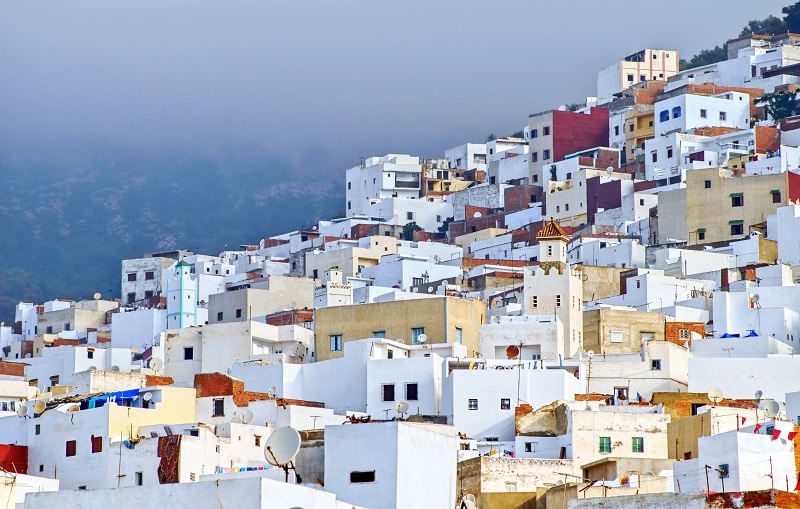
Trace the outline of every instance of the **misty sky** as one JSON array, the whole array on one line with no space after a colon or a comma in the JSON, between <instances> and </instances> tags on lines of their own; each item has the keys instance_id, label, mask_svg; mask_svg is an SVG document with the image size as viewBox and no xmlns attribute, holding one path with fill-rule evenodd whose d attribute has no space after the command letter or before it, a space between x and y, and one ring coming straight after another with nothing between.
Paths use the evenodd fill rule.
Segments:
<instances>
[{"instance_id":1,"label":"misty sky","mask_svg":"<svg viewBox=\"0 0 800 509\"><path fill-rule=\"evenodd\" d=\"M0 0L0 150L7 153L40 144L89 148L102 144L138 150L205 151L216 147L259 146L331 172L357 162L359 157L395 152L438 156L447 148L468 141L483 141L490 131L503 136L523 127L529 114L594 96L596 72L622 56L646 47L678 49L684 58L736 36L747 21L776 14L792 0L703 2L678 0L671 2L632 1L478 2L470 0L334 1L205 0L177 1L34 1Z\"/></svg>"}]
</instances>

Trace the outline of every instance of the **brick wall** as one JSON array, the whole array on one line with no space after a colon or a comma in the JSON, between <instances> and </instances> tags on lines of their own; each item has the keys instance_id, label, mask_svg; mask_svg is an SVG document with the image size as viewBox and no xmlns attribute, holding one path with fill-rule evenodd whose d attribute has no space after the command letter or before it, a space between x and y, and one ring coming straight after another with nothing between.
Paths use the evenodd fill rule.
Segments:
<instances>
[{"instance_id":1,"label":"brick wall","mask_svg":"<svg viewBox=\"0 0 800 509\"><path fill-rule=\"evenodd\" d=\"M198 398L205 397L214 397L233 396L234 405L241 407L248 406L249 402L274 399L282 407L289 405L324 408L323 403L283 398L273 398L269 394L256 392L245 391L243 381L235 379L220 373L207 373L203 374L196 374L194 380L194 384Z\"/></svg>"},{"instance_id":2,"label":"brick wall","mask_svg":"<svg viewBox=\"0 0 800 509\"><path fill-rule=\"evenodd\" d=\"M145 375L145 382L147 387L159 386L170 385L174 384L173 378L168 376L161 376Z\"/></svg>"},{"instance_id":3,"label":"brick wall","mask_svg":"<svg viewBox=\"0 0 800 509\"><path fill-rule=\"evenodd\" d=\"M514 186L504 190L504 198L505 212L510 213L522 210L527 209L529 204L539 201L543 194L543 190L541 186L527 185Z\"/></svg>"},{"instance_id":4,"label":"brick wall","mask_svg":"<svg viewBox=\"0 0 800 509\"><path fill-rule=\"evenodd\" d=\"M0 375L16 376L21 377L25 377L25 364L21 363L0 361Z\"/></svg>"},{"instance_id":5,"label":"brick wall","mask_svg":"<svg viewBox=\"0 0 800 509\"><path fill-rule=\"evenodd\" d=\"M684 347L687 342L688 341L680 338L680 329L688 329L691 338L691 332L695 332L700 335L701 339L705 337L705 325L700 322L673 322L667 321L665 324L665 340ZM688 342L691 345L690 339Z\"/></svg>"},{"instance_id":6,"label":"brick wall","mask_svg":"<svg viewBox=\"0 0 800 509\"><path fill-rule=\"evenodd\" d=\"M609 113L608 109L593 107L588 115L565 111L556 110L552 112L553 118L552 134L553 138L553 147L552 162L562 161L566 155L592 148L607 146L609 141Z\"/></svg>"}]
</instances>

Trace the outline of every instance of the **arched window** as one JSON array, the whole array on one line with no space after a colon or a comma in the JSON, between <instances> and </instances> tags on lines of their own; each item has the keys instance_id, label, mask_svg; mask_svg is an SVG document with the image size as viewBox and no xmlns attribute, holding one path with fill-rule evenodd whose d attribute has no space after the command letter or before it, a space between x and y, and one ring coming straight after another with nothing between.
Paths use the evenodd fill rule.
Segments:
<instances>
[{"instance_id":1,"label":"arched window","mask_svg":"<svg viewBox=\"0 0 800 509\"><path fill-rule=\"evenodd\" d=\"M660 112L659 117L661 122L664 122L669 120L669 110L664 110Z\"/></svg>"},{"instance_id":2,"label":"arched window","mask_svg":"<svg viewBox=\"0 0 800 509\"><path fill-rule=\"evenodd\" d=\"M681 107L679 106L677 106L672 109L672 117L675 118L680 118L681 116Z\"/></svg>"}]
</instances>

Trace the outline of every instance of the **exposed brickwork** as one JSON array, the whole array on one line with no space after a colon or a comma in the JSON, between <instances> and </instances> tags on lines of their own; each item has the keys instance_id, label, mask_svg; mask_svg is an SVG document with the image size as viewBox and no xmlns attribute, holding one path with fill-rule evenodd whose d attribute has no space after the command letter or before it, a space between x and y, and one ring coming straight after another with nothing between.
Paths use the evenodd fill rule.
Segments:
<instances>
[{"instance_id":1,"label":"exposed brickwork","mask_svg":"<svg viewBox=\"0 0 800 509\"><path fill-rule=\"evenodd\" d=\"M528 208L529 204L539 201L543 193L543 187L531 185L512 186L504 190L504 204L506 214L526 209Z\"/></svg>"},{"instance_id":2,"label":"exposed brickwork","mask_svg":"<svg viewBox=\"0 0 800 509\"><path fill-rule=\"evenodd\" d=\"M267 248L274 247L282 245L290 243L289 242L289 240L279 239L274 239L266 238L262 240L263 248Z\"/></svg>"},{"instance_id":3,"label":"exposed brickwork","mask_svg":"<svg viewBox=\"0 0 800 509\"><path fill-rule=\"evenodd\" d=\"M725 508L736 509L770 507L786 509L794 509L800 506L800 494L774 490L764 490L760 491L737 492L719 493L710 493L706 495L706 506L710 508L721 509Z\"/></svg>"},{"instance_id":4,"label":"exposed brickwork","mask_svg":"<svg viewBox=\"0 0 800 509\"><path fill-rule=\"evenodd\" d=\"M422 242L429 241L434 242L447 243L446 234L442 233L435 232L417 231L413 231L413 240L418 242Z\"/></svg>"},{"instance_id":5,"label":"exposed brickwork","mask_svg":"<svg viewBox=\"0 0 800 509\"><path fill-rule=\"evenodd\" d=\"M665 324L665 340L681 346L686 346L687 342L691 346L691 332L695 332L700 335L701 339L705 337L705 325L700 322L673 322L667 321ZM680 332L681 329L689 331L689 339L681 339Z\"/></svg>"},{"instance_id":6,"label":"exposed brickwork","mask_svg":"<svg viewBox=\"0 0 800 509\"><path fill-rule=\"evenodd\" d=\"M170 385L174 384L173 378L168 376L161 376L145 375L145 382L147 387L160 386Z\"/></svg>"},{"instance_id":7,"label":"exposed brickwork","mask_svg":"<svg viewBox=\"0 0 800 509\"><path fill-rule=\"evenodd\" d=\"M234 405L241 407L248 406L249 402L274 399L282 407L289 405L324 408L323 403L283 398L274 398L265 393L245 391L244 386L244 382L220 373L195 374L194 383L197 398L208 397L214 397L233 396Z\"/></svg>"},{"instance_id":8,"label":"exposed brickwork","mask_svg":"<svg viewBox=\"0 0 800 509\"><path fill-rule=\"evenodd\" d=\"M0 361L0 375L16 376L21 377L25 377L25 368L26 364L22 363L12 362Z\"/></svg>"},{"instance_id":9,"label":"exposed brickwork","mask_svg":"<svg viewBox=\"0 0 800 509\"><path fill-rule=\"evenodd\" d=\"M280 311L266 316L266 324L276 326L290 325L313 322L313 310L307 309L296 309L290 310Z\"/></svg>"},{"instance_id":10,"label":"exposed brickwork","mask_svg":"<svg viewBox=\"0 0 800 509\"><path fill-rule=\"evenodd\" d=\"M52 346L56 347L61 346L78 346L80 345L80 341L76 339L77 340L67 339L58 338L53 341Z\"/></svg>"},{"instance_id":11,"label":"exposed brickwork","mask_svg":"<svg viewBox=\"0 0 800 509\"><path fill-rule=\"evenodd\" d=\"M556 110L552 112L553 124L552 134L553 138L553 163L563 160L567 155L592 148L607 146L609 138L609 110L604 108L593 107L588 114L580 114L568 111Z\"/></svg>"}]
</instances>

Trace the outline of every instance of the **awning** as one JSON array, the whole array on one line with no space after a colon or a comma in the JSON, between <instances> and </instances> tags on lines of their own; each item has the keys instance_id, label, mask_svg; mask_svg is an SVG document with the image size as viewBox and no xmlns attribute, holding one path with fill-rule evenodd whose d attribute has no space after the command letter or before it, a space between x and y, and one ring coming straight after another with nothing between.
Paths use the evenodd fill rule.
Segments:
<instances>
[{"instance_id":1,"label":"awning","mask_svg":"<svg viewBox=\"0 0 800 509\"><path fill-rule=\"evenodd\" d=\"M705 228L699 228L698 227L697 232L704 233L708 230Z\"/></svg>"},{"instance_id":2,"label":"awning","mask_svg":"<svg viewBox=\"0 0 800 509\"><path fill-rule=\"evenodd\" d=\"M742 220L731 220L730 222L729 220L729 225L742 224L745 222Z\"/></svg>"},{"instance_id":3,"label":"awning","mask_svg":"<svg viewBox=\"0 0 800 509\"><path fill-rule=\"evenodd\" d=\"M731 192L730 197L742 197L743 195L743 193L732 193Z\"/></svg>"},{"instance_id":4,"label":"awning","mask_svg":"<svg viewBox=\"0 0 800 509\"><path fill-rule=\"evenodd\" d=\"M772 194L779 194L782 192L778 189L774 189L769 192Z\"/></svg>"}]
</instances>

